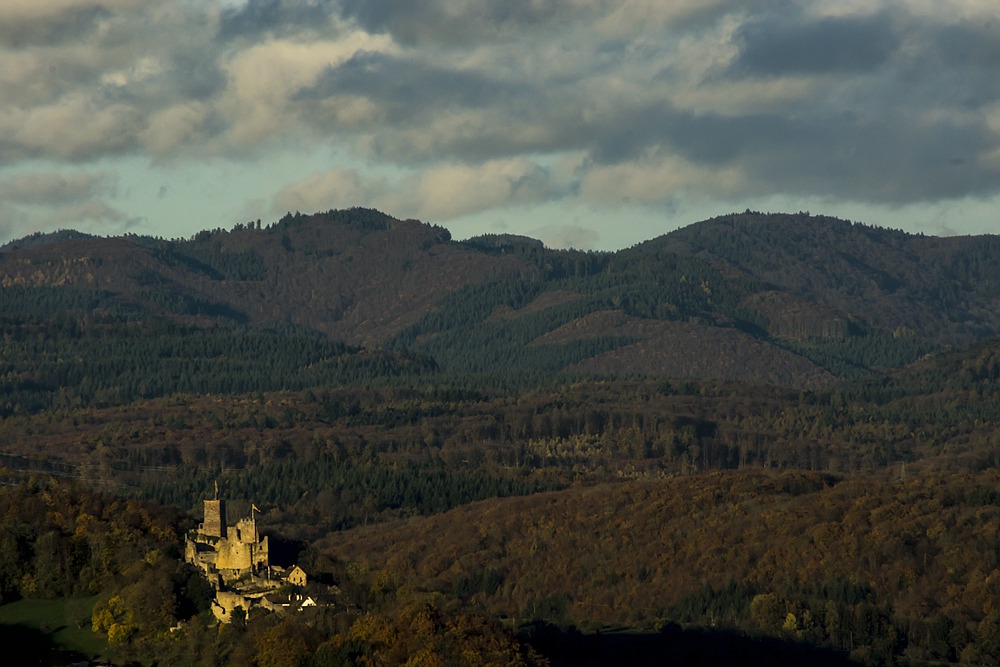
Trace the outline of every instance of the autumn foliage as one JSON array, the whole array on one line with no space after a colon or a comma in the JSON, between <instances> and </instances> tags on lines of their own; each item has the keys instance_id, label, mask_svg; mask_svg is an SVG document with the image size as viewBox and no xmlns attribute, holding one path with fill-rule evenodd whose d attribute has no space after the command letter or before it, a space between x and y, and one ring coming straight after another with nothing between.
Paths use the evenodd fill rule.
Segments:
<instances>
[{"instance_id":1,"label":"autumn foliage","mask_svg":"<svg viewBox=\"0 0 1000 667\"><path fill-rule=\"evenodd\" d=\"M322 545L331 552L384 570L403 586L460 593L474 607L512 618L541 618L593 628L616 624L655 628L670 621L717 625L883 655L901 652L918 657L958 658L961 654L995 656L990 633L1000 601L1000 534L1000 474L990 471L978 474L922 475L903 482L884 478L843 479L814 473L737 472L579 488L515 499L484 501L439 516L331 535ZM483 586L485 572L503 580L499 585Z\"/></svg>"}]
</instances>

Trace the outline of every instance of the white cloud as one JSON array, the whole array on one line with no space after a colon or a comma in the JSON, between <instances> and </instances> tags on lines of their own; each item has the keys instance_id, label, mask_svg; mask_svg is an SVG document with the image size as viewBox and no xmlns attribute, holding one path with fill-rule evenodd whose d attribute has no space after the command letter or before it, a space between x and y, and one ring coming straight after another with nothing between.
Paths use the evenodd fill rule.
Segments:
<instances>
[{"instance_id":1,"label":"white cloud","mask_svg":"<svg viewBox=\"0 0 1000 667\"><path fill-rule=\"evenodd\" d=\"M662 156L651 156L644 159L611 165L591 165L583 168L580 190L581 197L603 204L652 204L665 202L678 195L699 198L713 196L727 199L749 192L748 178L737 167L713 168L696 165L674 156Z\"/></svg>"},{"instance_id":2,"label":"white cloud","mask_svg":"<svg viewBox=\"0 0 1000 667\"><path fill-rule=\"evenodd\" d=\"M291 129L300 123L292 97L301 90L314 84L319 76L328 68L342 63L360 51L391 52L394 48L391 38L355 31L344 35L340 39L303 42L284 40L271 40L236 53L223 66L228 75L228 84L217 105L218 112L228 121L227 142L237 145L255 145Z\"/></svg>"},{"instance_id":3,"label":"white cloud","mask_svg":"<svg viewBox=\"0 0 1000 667\"><path fill-rule=\"evenodd\" d=\"M154 113L148 117L146 127L138 133L138 139L153 155L165 155L178 148L195 135L205 122L210 112L209 106L199 102L189 102L175 105Z\"/></svg>"},{"instance_id":4,"label":"white cloud","mask_svg":"<svg viewBox=\"0 0 1000 667\"><path fill-rule=\"evenodd\" d=\"M405 184L401 190L392 191L381 199L390 210L408 211L407 216L431 220L446 220L474 212L521 203L542 201L550 195L550 180L547 172L538 165L524 159L491 160L480 165L447 164L426 169L418 178Z\"/></svg>"},{"instance_id":5,"label":"white cloud","mask_svg":"<svg viewBox=\"0 0 1000 667\"><path fill-rule=\"evenodd\" d=\"M563 249L591 250L597 247L601 237L596 231L578 226L548 226L534 230L530 235L541 240L548 248Z\"/></svg>"},{"instance_id":6,"label":"white cloud","mask_svg":"<svg viewBox=\"0 0 1000 667\"><path fill-rule=\"evenodd\" d=\"M364 179L356 171L340 168L336 168L314 175L297 183L282 188L273 198L272 211L277 214L294 211L312 212L337 208L348 208L354 206L370 206L387 191L387 187L375 179Z\"/></svg>"},{"instance_id":7,"label":"white cloud","mask_svg":"<svg viewBox=\"0 0 1000 667\"><path fill-rule=\"evenodd\" d=\"M282 188L273 198L272 211L277 214L287 211L312 211L359 206L377 207L401 218L415 218L434 221L448 220L471 213L514 205L542 201L552 195L552 183L547 171L535 163L522 159L488 161L480 165L446 164L432 166L416 174L390 180L377 177L363 177L354 170L335 168Z\"/></svg>"},{"instance_id":8,"label":"white cloud","mask_svg":"<svg viewBox=\"0 0 1000 667\"><path fill-rule=\"evenodd\" d=\"M63 98L54 104L37 107L24 114L11 138L27 152L71 160L84 159L122 151L132 145L136 131L141 122L141 115L134 107L119 103L103 105L84 93L80 92Z\"/></svg>"},{"instance_id":9,"label":"white cloud","mask_svg":"<svg viewBox=\"0 0 1000 667\"><path fill-rule=\"evenodd\" d=\"M136 63L125 69L108 72L102 75L100 81L102 85L111 86L121 88L128 85L145 81L164 72L164 65L155 57L142 57Z\"/></svg>"},{"instance_id":10,"label":"white cloud","mask_svg":"<svg viewBox=\"0 0 1000 667\"><path fill-rule=\"evenodd\" d=\"M149 0L5 0L0 6L0 21L11 22L58 17L72 11L100 9L108 11L117 11L142 5Z\"/></svg>"}]
</instances>

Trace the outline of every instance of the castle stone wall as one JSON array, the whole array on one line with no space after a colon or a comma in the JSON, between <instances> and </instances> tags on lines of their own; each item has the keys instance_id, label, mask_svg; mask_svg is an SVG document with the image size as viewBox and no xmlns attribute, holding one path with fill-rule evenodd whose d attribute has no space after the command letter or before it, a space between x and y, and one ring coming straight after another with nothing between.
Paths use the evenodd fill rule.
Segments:
<instances>
[{"instance_id":1,"label":"castle stone wall","mask_svg":"<svg viewBox=\"0 0 1000 667\"><path fill-rule=\"evenodd\" d=\"M218 544L218 553L215 564L217 569L244 570L250 569L253 563L252 551L254 545L228 539Z\"/></svg>"},{"instance_id":2,"label":"castle stone wall","mask_svg":"<svg viewBox=\"0 0 1000 667\"><path fill-rule=\"evenodd\" d=\"M214 602L212 605L212 612L219 621L223 623L229 623L233 612L238 606L248 612L253 602L238 592L218 591Z\"/></svg>"}]
</instances>

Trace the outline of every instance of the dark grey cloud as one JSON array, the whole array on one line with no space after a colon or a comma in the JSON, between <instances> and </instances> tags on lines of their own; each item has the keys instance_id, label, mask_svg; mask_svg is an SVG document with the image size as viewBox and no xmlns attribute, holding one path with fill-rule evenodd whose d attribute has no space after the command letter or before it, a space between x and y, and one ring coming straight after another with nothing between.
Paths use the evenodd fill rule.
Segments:
<instances>
[{"instance_id":1,"label":"dark grey cloud","mask_svg":"<svg viewBox=\"0 0 1000 667\"><path fill-rule=\"evenodd\" d=\"M928 26L932 40L932 48L936 47L936 51L944 66L994 70L1000 67L1000 21L994 20L986 22L962 22L957 24L937 27Z\"/></svg>"},{"instance_id":2,"label":"dark grey cloud","mask_svg":"<svg viewBox=\"0 0 1000 667\"><path fill-rule=\"evenodd\" d=\"M516 106L519 100L537 99L538 92L533 82L504 82L482 71L466 71L444 68L409 58L373 52L361 52L340 65L328 68L312 86L299 92L296 97L301 100L316 100L344 94L360 95L380 104L389 111L393 120L404 121L418 117L425 111L459 107L463 108L504 107Z\"/></svg>"},{"instance_id":3,"label":"dark grey cloud","mask_svg":"<svg viewBox=\"0 0 1000 667\"><path fill-rule=\"evenodd\" d=\"M170 64L169 71L173 91L180 99L191 100L205 100L217 94L224 89L227 83L227 76L220 66L219 60L214 52L208 49L203 49L198 51L187 51L175 54Z\"/></svg>"},{"instance_id":4,"label":"dark grey cloud","mask_svg":"<svg viewBox=\"0 0 1000 667\"><path fill-rule=\"evenodd\" d=\"M301 28L318 28L327 23L335 8L332 0L250 0L243 6L224 10L220 16L218 36L225 40L237 37L257 37L264 34L281 34Z\"/></svg>"},{"instance_id":5,"label":"dark grey cloud","mask_svg":"<svg viewBox=\"0 0 1000 667\"><path fill-rule=\"evenodd\" d=\"M547 25L570 14L574 8L565 0L339 0L341 16L354 19L370 32L389 32L400 42L410 44L428 41L463 43L501 34L506 31Z\"/></svg>"},{"instance_id":6,"label":"dark grey cloud","mask_svg":"<svg viewBox=\"0 0 1000 667\"><path fill-rule=\"evenodd\" d=\"M582 91L593 72L628 77L629 44L620 40L594 42L595 64L588 75L533 78L500 77L487 66L469 70L433 64L413 54L360 53L338 66L328 68L311 87L297 93L296 100L306 104L342 95L358 96L374 103L386 114L367 145L382 160L419 163L432 155L473 162L501 156L558 151L583 151L589 165L603 166L638 162L652 155L674 155L701 169L740 169L754 192L778 191L809 196L834 196L895 203L988 194L1000 189L997 171L978 166L996 143L987 125L943 113L931 121L920 118L922 109L958 105L962 93L1000 90L1000 84L972 86L968 76L956 81L953 71L923 75L918 86L906 78L912 74L888 65L901 41L888 14L871 17L848 19L760 19L738 32L739 59L725 76L710 83L730 85L764 76L821 74L834 77L848 93L835 98L802 99L794 110L786 107L767 112L719 113L687 110L664 98L640 104L622 96L596 114L584 114L580 108L589 101ZM498 124L471 132L455 132L421 148L412 148L412 133L444 113L478 110L497 116ZM655 80L668 94L670 81ZM542 128L536 133L520 133L523 127ZM867 80L878 68L887 68L879 77ZM663 76L679 77L675 70Z\"/></svg>"},{"instance_id":7,"label":"dark grey cloud","mask_svg":"<svg viewBox=\"0 0 1000 667\"><path fill-rule=\"evenodd\" d=\"M869 17L827 18L817 20L793 15L765 16L744 24L736 34L741 54L734 66L735 72L765 75L865 72L873 70L886 63L900 45L900 38L893 29L890 15L884 13Z\"/></svg>"},{"instance_id":8,"label":"dark grey cloud","mask_svg":"<svg viewBox=\"0 0 1000 667\"><path fill-rule=\"evenodd\" d=\"M594 139L586 148L590 164L601 167L639 162L653 155L682 157L688 164L714 171L736 168L745 175L750 192L763 195L771 191L810 196L827 196L894 204L989 195L1000 190L1000 163L990 167L990 153L996 149L997 139L984 120L955 119L946 114L930 119L904 107L881 114L859 114L824 108L822 103L794 115L779 112L742 114L692 113L663 102L629 109L620 109L586 128Z\"/></svg>"},{"instance_id":9,"label":"dark grey cloud","mask_svg":"<svg viewBox=\"0 0 1000 667\"><path fill-rule=\"evenodd\" d=\"M157 64L156 70L147 74L137 73L126 70L122 85L104 85L98 95L107 104L121 103L152 112L178 101L188 102L209 100L225 90L228 80L215 53L205 49L170 54Z\"/></svg>"},{"instance_id":10,"label":"dark grey cloud","mask_svg":"<svg viewBox=\"0 0 1000 667\"><path fill-rule=\"evenodd\" d=\"M804 139L802 130L790 128L786 118L776 115L748 115L732 117L713 114L694 115L661 103L644 108L630 110L605 120L590 151L591 158L598 164L615 164L637 159L651 147L660 148L667 146L694 163L721 166L756 148L769 145L778 137L782 144Z\"/></svg>"},{"instance_id":11,"label":"dark grey cloud","mask_svg":"<svg viewBox=\"0 0 1000 667\"><path fill-rule=\"evenodd\" d=\"M611 17L610 31L634 37L644 30L668 24L674 28L698 30L710 26L721 16L734 11L760 12L770 8L786 8L790 0L742 0L737 7L724 0L704 0L700 2L670 2L666 0L634 0L630 2L593 0L337 0L339 15L354 20L368 31L380 33L389 32L398 42L410 45L432 42L456 45L515 38L520 35L544 33L543 39L574 25L584 25L584 31Z\"/></svg>"},{"instance_id":12,"label":"dark grey cloud","mask_svg":"<svg viewBox=\"0 0 1000 667\"><path fill-rule=\"evenodd\" d=\"M375 104L379 111L369 146L373 154L384 160L417 163L426 162L429 156L421 132L450 114L461 117L465 114L493 118L475 130L446 131L434 141L433 158L450 157L472 162L519 155L523 153L585 147L593 138L586 130L578 105L565 103L565 83L551 85L549 90L543 90L544 83L524 78L504 78L489 70L449 68L410 57L362 51L338 66L327 68L314 85L300 91L293 97L319 127L324 127L324 101L332 98L357 96Z\"/></svg>"},{"instance_id":13,"label":"dark grey cloud","mask_svg":"<svg viewBox=\"0 0 1000 667\"><path fill-rule=\"evenodd\" d=\"M1000 171L986 167L972 170L963 167L968 158L982 157L988 143L988 129L980 125L957 124L946 121L923 123L904 116L888 116L862 124L849 121L822 123L815 121L808 124L786 121L792 128L789 136L798 136L798 141L782 141L779 136L773 143L757 147L740 158L748 170L757 170L764 178L762 183L790 191L896 204L990 194L1000 188Z\"/></svg>"},{"instance_id":14,"label":"dark grey cloud","mask_svg":"<svg viewBox=\"0 0 1000 667\"><path fill-rule=\"evenodd\" d=\"M981 23L963 22L942 26L927 24L919 26L919 42L922 47L896 76L896 80L885 80L883 92L875 99L903 98L914 107L929 104L974 112L1000 101L1000 21L986 21Z\"/></svg>"},{"instance_id":15,"label":"dark grey cloud","mask_svg":"<svg viewBox=\"0 0 1000 667\"><path fill-rule=\"evenodd\" d=\"M990 149L990 130L982 124L950 122L944 119L928 124L900 115L865 120L846 114L835 116L791 117L779 114L759 114L742 116L696 115L662 108L648 111L642 123L649 130L644 149L654 146L673 154L679 154L693 164L719 169L738 165L760 192L772 190L809 195L831 196L896 204L990 194L1000 189L1000 168L970 167ZM598 148L592 153L596 158L609 157ZM619 156L623 160L634 159L635 155Z\"/></svg>"}]
</instances>

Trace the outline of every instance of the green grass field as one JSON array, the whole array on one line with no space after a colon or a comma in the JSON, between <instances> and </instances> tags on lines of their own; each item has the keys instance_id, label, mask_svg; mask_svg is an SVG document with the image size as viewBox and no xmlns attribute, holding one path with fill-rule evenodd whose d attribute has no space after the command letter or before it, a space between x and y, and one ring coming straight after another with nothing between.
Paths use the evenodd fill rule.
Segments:
<instances>
[{"instance_id":1,"label":"green grass field","mask_svg":"<svg viewBox=\"0 0 1000 667\"><path fill-rule=\"evenodd\" d=\"M28 627L42 632L50 637L53 643L62 648L79 653L91 658L101 655L107 648L106 640L91 631L91 613L98 598L94 596L89 598L46 600L22 600L0 606L0 625L18 625Z\"/></svg>"}]
</instances>

